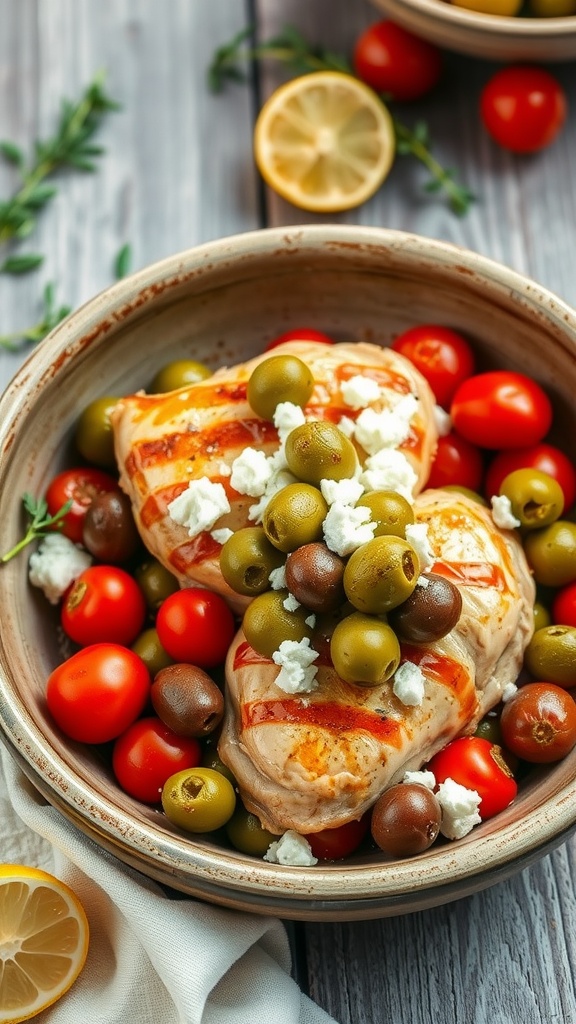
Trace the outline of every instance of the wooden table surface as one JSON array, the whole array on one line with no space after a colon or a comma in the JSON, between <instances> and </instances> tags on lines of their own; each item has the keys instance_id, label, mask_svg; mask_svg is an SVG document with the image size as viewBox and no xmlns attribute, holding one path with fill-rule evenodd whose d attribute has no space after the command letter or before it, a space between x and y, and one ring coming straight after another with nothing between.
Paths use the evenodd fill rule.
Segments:
<instances>
[{"instance_id":1,"label":"wooden table surface","mask_svg":"<svg viewBox=\"0 0 576 1024\"><path fill-rule=\"evenodd\" d=\"M576 67L566 64L555 67L572 103L572 115L556 145L537 156L519 159L494 146L481 128L477 111L480 88L496 67L484 62L446 54L444 78L434 95L401 112L407 123L426 118L437 155L478 195L467 217L457 218L440 199L422 190L426 174L411 158L399 157L386 184L370 202L347 214L315 219L263 190L251 156L252 123L258 103L281 79L278 71L262 66L259 79L215 97L205 89L206 64L212 51L251 21L264 39L288 22L327 47L349 54L358 32L381 15L365 0L93 0L0 0L0 138L16 141L28 152L34 139L51 133L62 97L76 98L98 69L106 69L108 91L122 103L122 111L109 116L98 138L106 149L95 174L60 174L58 195L40 216L36 232L22 248L45 253L42 269L18 278L0 274L0 334L17 331L37 321L43 285L54 281L59 302L76 307L112 282L116 253L128 242L132 250L132 270L208 239L258 227L325 220L393 227L456 242L513 266L576 305ZM298 981L342 1024L555 1024L576 1022L576 843L575 839L509 881L452 905L404 917L364 923L296 925ZM0 353L0 383L5 386L24 355ZM0 164L0 196L9 196L16 182L12 168Z\"/></svg>"}]
</instances>

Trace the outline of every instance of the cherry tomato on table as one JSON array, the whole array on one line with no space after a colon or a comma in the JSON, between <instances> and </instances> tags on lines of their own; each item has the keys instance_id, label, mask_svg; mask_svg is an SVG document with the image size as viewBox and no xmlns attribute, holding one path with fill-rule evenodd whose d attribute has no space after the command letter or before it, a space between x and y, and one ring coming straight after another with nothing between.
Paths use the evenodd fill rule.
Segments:
<instances>
[{"instance_id":1,"label":"cherry tomato on table","mask_svg":"<svg viewBox=\"0 0 576 1024\"><path fill-rule=\"evenodd\" d=\"M436 488L442 488L448 486L456 486L465 487L476 492L480 487L483 475L483 458L480 450L453 431L450 433L438 439L437 448L431 468L427 487Z\"/></svg>"},{"instance_id":2,"label":"cherry tomato on table","mask_svg":"<svg viewBox=\"0 0 576 1024\"><path fill-rule=\"evenodd\" d=\"M487 372L470 377L459 386L452 401L450 413L455 430L467 440L481 448L496 449L535 445L547 434L552 422L552 406L550 400L538 383L525 375L511 371L501 370Z\"/></svg>"},{"instance_id":3,"label":"cherry tomato on table","mask_svg":"<svg viewBox=\"0 0 576 1024\"><path fill-rule=\"evenodd\" d=\"M148 699L151 685L148 671L144 663L134 652L117 644L103 643L88 646L79 651L53 670L48 679L46 694L48 709L61 730L72 739L91 744L105 743L116 738L140 715Z\"/></svg>"},{"instance_id":4,"label":"cherry tomato on table","mask_svg":"<svg viewBox=\"0 0 576 1024\"><path fill-rule=\"evenodd\" d=\"M156 629L162 646L174 661L189 663L204 669L215 667L224 661L236 629L234 617L226 602L220 595L198 587L189 587L169 595L160 607L156 621Z\"/></svg>"},{"instance_id":5,"label":"cherry tomato on table","mask_svg":"<svg viewBox=\"0 0 576 1024\"><path fill-rule=\"evenodd\" d=\"M101 470L91 467L80 467L64 470L52 479L45 494L49 513L52 517L67 501L72 501L71 507L62 520L62 533L75 543L82 543L83 525L87 510L95 496L112 491L119 491L118 483L112 476Z\"/></svg>"},{"instance_id":6,"label":"cherry tomato on table","mask_svg":"<svg viewBox=\"0 0 576 1024\"><path fill-rule=\"evenodd\" d=\"M504 706L501 716L501 727L504 745L518 757L531 763L553 763L563 758L576 744L576 702L566 690L554 684L545 682L524 684Z\"/></svg>"},{"instance_id":7,"label":"cherry tomato on table","mask_svg":"<svg viewBox=\"0 0 576 1024\"><path fill-rule=\"evenodd\" d=\"M478 810L482 820L488 819L507 807L515 797L517 792L517 785L503 757L500 747L481 737L462 737L451 742L431 759L427 767L432 771L438 785L450 778L455 782L478 793L481 799Z\"/></svg>"},{"instance_id":8,"label":"cherry tomato on table","mask_svg":"<svg viewBox=\"0 0 576 1024\"><path fill-rule=\"evenodd\" d=\"M544 148L554 141L566 120L567 104L565 93L557 80L543 68L528 66L510 66L500 70L488 81L481 94L480 107L481 117L486 129L493 139L503 147L517 153L531 153Z\"/></svg>"},{"instance_id":9,"label":"cherry tomato on table","mask_svg":"<svg viewBox=\"0 0 576 1024\"><path fill-rule=\"evenodd\" d=\"M521 468L533 468L548 474L560 484L564 494L564 510L571 508L576 498L576 470L570 459L560 450L554 446L546 443L540 443L531 447L521 448L500 452L494 458L487 469L484 492L488 498L498 494L503 480L510 473Z\"/></svg>"},{"instance_id":10,"label":"cherry tomato on table","mask_svg":"<svg viewBox=\"0 0 576 1024\"><path fill-rule=\"evenodd\" d=\"M354 820L337 827L323 830L315 833L307 834L305 837L309 843L314 857L323 860L339 860L354 852L367 834L370 823L370 814L365 814L358 820Z\"/></svg>"},{"instance_id":11,"label":"cherry tomato on table","mask_svg":"<svg viewBox=\"0 0 576 1024\"><path fill-rule=\"evenodd\" d=\"M441 54L438 48L389 20L383 20L371 25L357 40L353 55L353 64L356 75L378 93L385 93L394 100L405 101L415 100L429 92L438 82L442 68Z\"/></svg>"},{"instance_id":12,"label":"cherry tomato on table","mask_svg":"<svg viewBox=\"0 0 576 1024\"><path fill-rule=\"evenodd\" d=\"M334 344L334 340L324 333L313 328L305 327L288 330L271 340L265 347L266 352L286 342L293 341L304 341L317 342L327 344Z\"/></svg>"},{"instance_id":13,"label":"cherry tomato on table","mask_svg":"<svg viewBox=\"0 0 576 1024\"><path fill-rule=\"evenodd\" d=\"M102 642L107 642L130 645L135 641L143 627L146 615L146 605L143 593L132 576L118 566L94 565L83 571L65 596L61 611L61 621L64 631L74 642L82 646Z\"/></svg>"},{"instance_id":14,"label":"cherry tomato on table","mask_svg":"<svg viewBox=\"0 0 576 1024\"><path fill-rule=\"evenodd\" d=\"M449 328L432 324L426 324L413 327L397 337L391 347L409 360L427 380L439 405L447 409L458 386L474 373L475 365L474 355L469 344L463 336Z\"/></svg>"},{"instance_id":15,"label":"cherry tomato on table","mask_svg":"<svg viewBox=\"0 0 576 1024\"><path fill-rule=\"evenodd\" d=\"M116 740L112 755L112 767L117 780L124 791L145 803L160 803L162 788L169 777L180 770L198 767L201 762L201 748L197 739L178 736L158 718L151 716L134 721Z\"/></svg>"}]
</instances>

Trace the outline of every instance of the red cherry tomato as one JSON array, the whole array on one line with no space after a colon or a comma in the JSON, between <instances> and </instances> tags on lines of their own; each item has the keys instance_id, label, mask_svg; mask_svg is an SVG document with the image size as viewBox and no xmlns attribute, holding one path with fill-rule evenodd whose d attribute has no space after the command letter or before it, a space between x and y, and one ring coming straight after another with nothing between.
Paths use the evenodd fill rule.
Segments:
<instances>
[{"instance_id":1,"label":"red cherry tomato","mask_svg":"<svg viewBox=\"0 0 576 1024\"><path fill-rule=\"evenodd\" d=\"M486 739L478 737L462 737L453 741L431 759L428 766L435 776L437 784L444 782L449 778L467 788L476 791L482 799L478 809L482 820L488 819L507 807L515 797L517 792L517 785L502 755L501 748Z\"/></svg>"},{"instance_id":2,"label":"red cherry tomato","mask_svg":"<svg viewBox=\"0 0 576 1024\"><path fill-rule=\"evenodd\" d=\"M189 663L204 669L214 667L224 661L236 630L234 616L223 598L217 594L201 588L189 587L168 596L159 609L156 621L156 629L162 646L174 661Z\"/></svg>"},{"instance_id":3,"label":"red cherry tomato","mask_svg":"<svg viewBox=\"0 0 576 1024\"><path fill-rule=\"evenodd\" d=\"M558 81L547 71L540 67L522 66L512 66L501 69L488 81L481 94L480 107L481 117L486 129L493 139L503 147L517 153L530 153L545 148L556 138L566 120L567 112L566 96Z\"/></svg>"},{"instance_id":4,"label":"red cherry tomato","mask_svg":"<svg viewBox=\"0 0 576 1024\"><path fill-rule=\"evenodd\" d=\"M474 373L475 363L473 352L469 344L462 335L446 327L430 324L425 324L411 328L396 338L391 347L411 361L429 383L438 404L448 409L457 388L463 381Z\"/></svg>"},{"instance_id":5,"label":"red cherry tomato","mask_svg":"<svg viewBox=\"0 0 576 1024\"><path fill-rule=\"evenodd\" d=\"M385 93L394 100L405 101L415 100L429 92L438 82L442 68L441 54L437 47L423 40L391 21L384 20L371 25L357 40L353 55L353 64L356 75L378 93Z\"/></svg>"},{"instance_id":6,"label":"red cherry tomato","mask_svg":"<svg viewBox=\"0 0 576 1024\"><path fill-rule=\"evenodd\" d=\"M348 822L335 828L325 829L319 832L308 834L305 837L309 843L314 857L323 860L339 860L353 853L361 843L368 831L370 823L370 814L364 814L361 819Z\"/></svg>"},{"instance_id":7,"label":"red cherry tomato","mask_svg":"<svg viewBox=\"0 0 576 1024\"><path fill-rule=\"evenodd\" d=\"M554 478L560 485L564 493L564 510L571 508L576 498L576 469L568 457L555 446L545 443L541 443L531 447L515 449L498 453L488 467L486 474L484 492L488 498L498 494L502 481L510 473L521 468L535 468Z\"/></svg>"},{"instance_id":8,"label":"red cherry tomato","mask_svg":"<svg viewBox=\"0 0 576 1024\"><path fill-rule=\"evenodd\" d=\"M169 776L181 770L198 767L201 762L201 748L197 739L178 736L156 717L146 717L135 722L116 740L112 755L112 767L117 780L124 791L142 802L153 804L160 802L162 789Z\"/></svg>"},{"instance_id":9,"label":"red cherry tomato","mask_svg":"<svg viewBox=\"0 0 576 1024\"><path fill-rule=\"evenodd\" d=\"M82 543L83 524L86 513L94 497L103 493L119 490L117 481L111 476L103 471L90 467L81 467L63 471L52 480L46 492L46 500L49 514L53 516L67 501L72 500L72 506L62 520L62 531L68 538L76 543Z\"/></svg>"},{"instance_id":10,"label":"red cherry tomato","mask_svg":"<svg viewBox=\"0 0 576 1024\"><path fill-rule=\"evenodd\" d=\"M65 596L61 611L61 623L66 634L76 643L82 646L103 642L117 643L130 646L142 630L146 615L146 605L144 596L134 578L118 566L94 565L83 571Z\"/></svg>"},{"instance_id":11,"label":"red cherry tomato","mask_svg":"<svg viewBox=\"0 0 576 1024\"><path fill-rule=\"evenodd\" d=\"M556 594L552 602L551 611L551 617L554 624L564 625L576 627L576 583L571 583L559 590Z\"/></svg>"},{"instance_id":12,"label":"red cherry tomato","mask_svg":"<svg viewBox=\"0 0 576 1024\"><path fill-rule=\"evenodd\" d=\"M433 488L442 488L448 486L461 486L477 492L481 484L483 473L483 457L479 449L453 431L439 439L427 486Z\"/></svg>"},{"instance_id":13,"label":"red cherry tomato","mask_svg":"<svg viewBox=\"0 0 576 1024\"><path fill-rule=\"evenodd\" d=\"M311 328L303 327L287 331L271 340L265 347L266 352L286 342L293 341L306 341L317 342L327 344L334 344L334 340L321 331Z\"/></svg>"},{"instance_id":14,"label":"red cherry tomato","mask_svg":"<svg viewBox=\"0 0 576 1024\"><path fill-rule=\"evenodd\" d=\"M453 398L450 413L455 430L471 443L483 448L514 448L524 445L528 446L538 444L549 430L552 422L552 408L550 400L541 387L533 379L516 372L502 370L483 373L470 377L459 386Z\"/></svg>"},{"instance_id":15,"label":"red cherry tomato","mask_svg":"<svg viewBox=\"0 0 576 1024\"><path fill-rule=\"evenodd\" d=\"M116 738L140 715L148 699L151 684L148 669L139 656L129 649L116 644L103 643L85 647L56 668L49 676L46 693L48 709L61 730L72 739L91 744L105 743Z\"/></svg>"},{"instance_id":16,"label":"red cherry tomato","mask_svg":"<svg viewBox=\"0 0 576 1024\"><path fill-rule=\"evenodd\" d=\"M501 730L504 744L518 757L528 762L541 764L556 762L568 754L576 744L576 704L573 698L565 689L548 682L536 682L523 685L512 698L505 703L501 716Z\"/></svg>"}]
</instances>

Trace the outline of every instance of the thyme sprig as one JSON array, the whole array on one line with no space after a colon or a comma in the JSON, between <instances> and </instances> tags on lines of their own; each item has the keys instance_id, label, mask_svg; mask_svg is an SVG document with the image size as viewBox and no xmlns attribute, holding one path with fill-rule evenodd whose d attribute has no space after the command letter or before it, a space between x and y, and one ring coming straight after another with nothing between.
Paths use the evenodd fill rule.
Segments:
<instances>
[{"instance_id":1,"label":"thyme sprig","mask_svg":"<svg viewBox=\"0 0 576 1024\"><path fill-rule=\"evenodd\" d=\"M47 503L44 498L37 499L27 492L22 497L23 504L28 517L28 525L24 537L19 541L8 551L0 557L0 563L6 563L14 557L24 548L38 538L42 537L56 528L61 527L63 519L72 506L72 499L65 502L54 515L49 515Z\"/></svg>"},{"instance_id":2,"label":"thyme sprig","mask_svg":"<svg viewBox=\"0 0 576 1024\"><path fill-rule=\"evenodd\" d=\"M54 327L70 313L71 307L63 305L58 307L55 302L55 289L53 283L49 283L44 287L43 298L43 307L42 314L38 322L30 328L8 335L0 336L0 347L12 351L20 351L25 343L35 344L42 340Z\"/></svg>"},{"instance_id":3,"label":"thyme sprig","mask_svg":"<svg viewBox=\"0 0 576 1024\"><path fill-rule=\"evenodd\" d=\"M226 44L217 49L207 72L208 85L213 92L220 93L227 84L247 81L246 63L251 60L272 59L283 63L296 74L303 74L315 71L335 70L354 75L351 65L345 58L319 46L311 46L298 30L291 26L286 26L280 34L260 44L251 45L252 29L248 28L238 33ZM444 192L451 210L458 215L465 214L474 198L472 191L457 182L455 171L443 167L433 155L427 125L420 120L412 129L392 114L396 140L396 150L399 155L411 155L426 167L431 177L424 186L428 192ZM389 97L381 96L382 101L388 105Z\"/></svg>"},{"instance_id":4,"label":"thyme sprig","mask_svg":"<svg viewBox=\"0 0 576 1024\"><path fill-rule=\"evenodd\" d=\"M103 74L99 73L88 86L78 102L63 100L60 118L55 135L46 141L36 140L32 157L28 164L22 150L12 142L0 142L0 152L19 172L20 184L13 196L0 204L0 245L27 238L35 228L38 214L57 193L57 187L45 180L66 167L92 173L96 168L95 159L105 151L91 140L99 128L106 113L119 109L119 105L104 92ZM21 274L40 266L43 261L41 253L8 256L0 266L0 272Z\"/></svg>"}]
</instances>

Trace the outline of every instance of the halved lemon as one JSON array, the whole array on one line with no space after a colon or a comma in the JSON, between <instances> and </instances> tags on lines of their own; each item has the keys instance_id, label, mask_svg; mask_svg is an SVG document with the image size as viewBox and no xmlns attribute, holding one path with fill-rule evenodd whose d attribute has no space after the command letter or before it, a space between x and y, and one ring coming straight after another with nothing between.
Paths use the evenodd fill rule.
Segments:
<instances>
[{"instance_id":1,"label":"halved lemon","mask_svg":"<svg viewBox=\"0 0 576 1024\"><path fill-rule=\"evenodd\" d=\"M84 966L88 950L89 928L85 913L77 897L63 882L41 870L20 865L2 864L0 870L0 1024L16 1024L35 1015L58 1000L71 986Z\"/></svg>"},{"instance_id":2,"label":"halved lemon","mask_svg":"<svg viewBox=\"0 0 576 1024\"><path fill-rule=\"evenodd\" d=\"M299 208L314 212L338 212L357 206L374 194L388 174L395 154L395 138L392 120L387 108L370 88L352 76L341 72L319 71L293 79L276 90L262 107L254 129L254 152L257 165L264 179L276 192Z\"/></svg>"}]
</instances>

